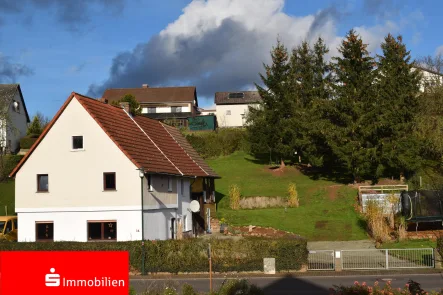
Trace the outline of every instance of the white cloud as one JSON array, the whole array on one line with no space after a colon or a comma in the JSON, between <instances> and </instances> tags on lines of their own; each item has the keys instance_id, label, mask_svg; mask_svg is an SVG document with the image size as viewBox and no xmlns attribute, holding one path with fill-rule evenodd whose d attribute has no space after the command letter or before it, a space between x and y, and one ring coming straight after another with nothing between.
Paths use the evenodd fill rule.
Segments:
<instances>
[{"instance_id":1,"label":"white cloud","mask_svg":"<svg viewBox=\"0 0 443 295\"><path fill-rule=\"evenodd\" d=\"M436 50L435 54L438 55L439 54L443 55L443 45L439 46Z\"/></svg>"}]
</instances>

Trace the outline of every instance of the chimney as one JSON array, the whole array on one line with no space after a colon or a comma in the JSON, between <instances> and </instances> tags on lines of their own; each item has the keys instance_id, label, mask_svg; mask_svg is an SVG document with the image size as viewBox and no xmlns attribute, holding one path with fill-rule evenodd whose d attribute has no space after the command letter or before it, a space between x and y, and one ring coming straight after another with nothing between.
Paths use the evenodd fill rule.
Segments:
<instances>
[{"instance_id":1,"label":"chimney","mask_svg":"<svg viewBox=\"0 0 443 295\"><path fill-rule=\"evenodd\" d=\"M142 84L142 88L149 88L149 85L147 84Z\"/></svg>"},{"instance_id":2,"label":"chimney","mask_svg":"<svg viewBox=\"0 0 443 295\"><path fill-rule=\"evenodd\" d=\"M129 102L120 102L120 107L123 109L129 114Z\"/></svg>"},{"instance_id":3,"label":"chimney","mask_svg":"<svg viewBox=\"0 0 443 295\"><path fill-rule=\"evenodd\" d=\"M108 100L103 98L102 97L102 102L105 102L103 103L108 104Z\"/></svg>"}]
</instances>

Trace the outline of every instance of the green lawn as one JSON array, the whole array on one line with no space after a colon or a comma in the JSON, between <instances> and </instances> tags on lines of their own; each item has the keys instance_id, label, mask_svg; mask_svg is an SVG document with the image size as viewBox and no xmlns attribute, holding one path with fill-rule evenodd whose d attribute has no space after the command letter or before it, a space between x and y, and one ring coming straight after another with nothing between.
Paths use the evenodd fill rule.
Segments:
<instances>
[{"instance_id":1,"label":"green lawn","mask_svg":"<svg viewBox=\"0 0 443 295\"><path fill-rule=\"evenodd\" d=\"M325 180L314 180L303 174L293 167L287 167L285 172L281 176L271 171L267 166L261 164L252 157L242 152L238 152L231 155L208 161L210 165L222 178L216 182L217 199L219 203L217 209L217 216L225 218L230 225L251 225L271 227L295 233L312 240L351 240L368 239L364 223L354 209L355 200L357 191L347 186L331 187L339 184ZM282 208L243 210L236 211L229 209L228 191L231 184L237 184L240 188L243 196L286 196L289 182L296 183L300 201L300 208Z\"/></svg>"},{"instance_id":2,"label":"green lawn","mask_svg":"<svg viewBox=\"0 0 443 295\"><path fill-rule=\"evenodd\" d=\"M428 240L429 239L425 239L421 240L406 240L401 242L385 243L380 247L383 249L405 249L410 248L408 249L415 248L436 248L437 244L436 245L436 241Z\"/></svg>"},{"instance_id":3,"label":"green lawn","mask_svg":"<svg viewBox=\"0 0 443 295\"><path fill-rule=\"evenodd\" d=\"M14 200L15 186L15 182L13 181L10 181L6 182L0 182L0 216L2 216L6 214L5 210L5 206L7 206L8 215L14 215L15 213L15 204Z\"/></svg>"}]
</instances>

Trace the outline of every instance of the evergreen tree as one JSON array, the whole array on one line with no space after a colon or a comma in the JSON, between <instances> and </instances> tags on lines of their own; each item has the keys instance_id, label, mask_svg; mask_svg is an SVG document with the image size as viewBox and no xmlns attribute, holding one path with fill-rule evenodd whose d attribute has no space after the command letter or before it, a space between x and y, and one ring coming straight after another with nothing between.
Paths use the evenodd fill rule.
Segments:
<instances>
[{"instance_id":1,"label":"evergreen tree","mask_svg":"<svg viewBox=\"0 0 443 295\"><path fill-rule=\"evenodd\" d=\"M290 153L290 128L288 121L292 116L292 106L287 94L287 85L289 69L288 60L289 59L288 52L284 45L278 40L276 45L271 52L272 65L268 65L264 64L266 75L260 74L264 87L256 84L257 89L262 99L257 109L250 107L247 120L248 124L247 128L252 151L256 153L265 152L273 153L278 156L282 166L284 166L284 157Z\"/></svg>"},{"instance_id":2,"label":"evergreen tree","mask_svg":"<svg viewBox=\"0 0 443 295\"><path fill-rule=\"evenodd\" d=\"M333 98L325 111L329 124L326 133L326 139L337 161L337 165L352 174L354 181L359 181L364 177L373 173L376 160L375 146L370 137L371 123L373 119L368 118L367 113L373 103L374 63L373 58L369 56L366 45L355 31L351 30L347 34L341 45L338 49L342 56L333 58L334 62L331 64L334 80L332 84L333 92Z\"/></svg>"},{"instance_id":3,"label":"evergreen tree","mask_svg":"<svg viewBox=\"0 0 443 295\"><path fill-rule=\"evenodd\" d=\"M378 174L384 173L401 174L416 170L420 165L420 146L417 138L413 136L413 128L416 116L419 106L419 92L421 76L419 72L412 69L414 64L411 62L410 51L407 50L401 36L395 38L389 34L381 45L383 55L378 56L378 84L377 82L378 96L377 103L375 109L374 120L376 123L374 127L375 137L377 141L377 151L379 159Z\"/></svg>"},{"instance_id":4,"label":"evergreen tree","mask_svg":"<svg viewBox=\"0 0 443 295\"><path fill-rule=\"evenodd\" d=\"M40 135L43 131L42 125L41 124L40 119L38 115L34 115L33 119L27 130L27 135L32 135L30 134L36 135Z\"/></svg>"},{"instance_id":5,"label":"evergreen tree","mask_svg":"<svg viewBox=\"0 0 443 295\"><path fill-rule=\"evenodd\" d=\"M111 102L112 105L119 106L120 104L120 102L128 102L129 104L129 112L133 115L141 115L141 108L139 103L136 99L132 94L127 94L120 99L120 100Z\"/></svg>"}]
</instances>

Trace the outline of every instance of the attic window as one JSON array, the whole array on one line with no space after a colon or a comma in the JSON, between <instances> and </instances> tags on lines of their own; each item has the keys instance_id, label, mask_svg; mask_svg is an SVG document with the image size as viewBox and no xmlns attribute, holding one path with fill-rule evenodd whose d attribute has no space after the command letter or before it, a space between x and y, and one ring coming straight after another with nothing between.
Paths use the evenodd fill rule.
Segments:
<instances>
[{"instance_id":1,"label":"attic window","mask_svg":"<svg viewBox=\"0 0 443 295\"><path fill-rule=\"evenodd\" d=\"M244 98L244 93L229 93L228 98L229 99Z\"/></svg>"},{"instance_id":2,"label":"attic window","mask_svg":"<svg viewBox=\"0 0 443 295\"><path fill-rule=\"evenodd\" d=\"M13 108L15 112L20 113L20 103L17 101L13 101Z\"/></svg>"}]
</instances>

